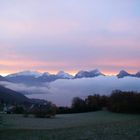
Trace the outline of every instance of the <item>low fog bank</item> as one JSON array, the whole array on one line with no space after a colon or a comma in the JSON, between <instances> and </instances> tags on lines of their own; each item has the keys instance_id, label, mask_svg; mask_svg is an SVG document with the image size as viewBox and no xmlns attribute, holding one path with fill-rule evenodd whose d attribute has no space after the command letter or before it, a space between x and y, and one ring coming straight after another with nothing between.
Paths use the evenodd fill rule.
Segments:
<instances>
[{"instance_id":1,"label":"low fog bank","mask_svg":"<svg viewBox=\"0 0 140 140\"><path fill-rule=\"evenodd\" d=\"M73 97L78 97L76 96L83 98L87 97L89 95L97 94L104 95L102 94L108 95L113 91L111 90L116 90L116 89L128 91L140 91L140 78L128 77L123 78L119 79L115 76L98 76L100 77L91 78L87 78L68 80L58 80L54 82L50 83L45 83L41 86L27 86L23 84L15 84L7 82L0 82L1 85L3 85L8 88L24 93L27 97L31 98L35 98L44 99L51 101L57 105L62 106L60 105L67 106L71 105L71 100L72 102Z\"/></svg>"},{"instance_id":2,"label":"low fog bank","mask_svg":"<svg viewBox=\"0 0 140 140\"><path fill-rule=\"evenodd\" d=\"M41 86L37 86L33 85L33 86L30 85L28 86L24 84L20 83L19 84L17 83L13 83L4 81L0 81L0 85L1 85L7 88L11 89L15 91L17 91L24 94L24 95L33 94L42 94L50 92L49 91L49 84L46 84Z\"/></svg>"}]
</instances>

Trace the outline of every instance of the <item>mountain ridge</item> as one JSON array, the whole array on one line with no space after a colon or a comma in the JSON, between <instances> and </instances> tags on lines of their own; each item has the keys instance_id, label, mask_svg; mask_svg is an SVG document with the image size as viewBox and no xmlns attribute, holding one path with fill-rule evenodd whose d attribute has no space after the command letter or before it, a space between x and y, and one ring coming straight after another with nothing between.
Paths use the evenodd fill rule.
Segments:
<instances>
[{"instance_id":1,"label":"mountain ridge","mask_svg":"<svg viewBox=\"0 0 140 140\"><path fill-rule=\"evenodd\" d=\"M87 78L92 77L101 76L99 75L106 76L97 69L94 70L88 71L83 71L83 70L78 72L75 76L75 78Z\"/></svg>"},{"instance_id":2,"label":"mountain ridge","mask_svg":"<svg viewBox=\"0 0 140 140\"><path fill-rule=\"evenodd\" d=\"M127 76L131 77L135 77L140 78L140 71L136 72L138 73L133 74L126 72L128 71L122 70L116 75L119 79L120 78L129 77Z\"/></svg>"}]
</instances>

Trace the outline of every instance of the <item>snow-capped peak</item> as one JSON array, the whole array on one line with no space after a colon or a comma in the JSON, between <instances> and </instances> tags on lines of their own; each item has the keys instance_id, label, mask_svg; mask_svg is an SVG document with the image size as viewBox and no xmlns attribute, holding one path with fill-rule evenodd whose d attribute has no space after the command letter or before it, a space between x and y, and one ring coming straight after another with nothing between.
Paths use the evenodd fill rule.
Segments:
<instances>
[{"instance_id":1,"label":"snow-capped peak","mask_svg":"<svg viewBox=\"0 0 140 140\"><path fill-rule=\"evenodd\" d=\"M93 73L97 75L104 75L97 69L89 71L91 73Z\"/></svg>"},{"instance_id":2,"label":"snow-capped peak","mask_svg":"<svg viewBox=\"0 0 140 140\"><path fill-rule=\"evenodd\" d=\"M32 71L26 70L28 71L23 71L16 73L8 75L8 77L22 76L32 76L36 77L36 78L41 76L43 74L41 73L36 71Z\"/></svg>"},{"instance_id":3,"label":"snow-capped peak","mask_svg":"<svg viewBox=\"0 0 140 140\"><path fill-rule=\"evenodd\" d=\"M101 75L105 75L103 74L97 69L94 70L88 71L79 71L75 76L75 78L90 77L95 77Z\"/></svg>"},{"instance_id":4,"label":"snow-capped peak","mask_svg":"<svg viewBox=\"0 0 140 140\"><path fill-rule=\"evenodd\" d=\"M48 72L44 72L42 76L50 76L50 73Z\"/></svg>"},{"instance_id":5,"label":"snow-capped peak","mask_svg":"<svg viewBox=\"0 0 140 140\"><path fill-rule=\"evenodd\" d=\"M129 73L127 72L128 71L122 70L118 73L123 74Z\"/></svg>"},{"instance_id":6,"label":"snow-capped peak","mask_svg":"<svg viewBox=\"0 0 140 140\"><path fill-rule=\"evenodd\" d=\"M126 76L131 76L133 74L130 74L126 71L125 70L121 70L117 76L118 78L122 78Z\"/></svg>"},{"instance_id":7,"label":"snow-capped peak","mask_svg":"<svg viewBox=\"0 0 140 140\"><path fill-rule=\"evenodd\" d=\"M70 79L74 77L68 73L67 73L63 71L59 71L56 75L61 78L65 78Z\"/></svg>"}]
</instances>

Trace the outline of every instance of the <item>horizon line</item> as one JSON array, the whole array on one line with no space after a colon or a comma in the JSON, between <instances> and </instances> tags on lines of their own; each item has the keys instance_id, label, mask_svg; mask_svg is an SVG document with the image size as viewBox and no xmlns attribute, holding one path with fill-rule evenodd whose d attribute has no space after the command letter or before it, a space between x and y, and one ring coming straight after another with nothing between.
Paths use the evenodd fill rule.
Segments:
<instances>
[{"instance_id":1,"label":"horizon line","mask_svg":"<svg viewBox=\"0 0 140 140\"><path fill-rule=\"evenodd\" d=\"M87 71L98 70L103 74L106 76L117 76L115 75L119 74L119 72L123 70L129 73L130 74L137 74L135 73L139 72L139 70L134 72L135 71L131 72L133 71L129 72L131 71L127 70L122 69L117 72L102 71L101 71L98 69L93 69L89 70L84 70L74 71L70 71L66 70L68 71L62 70L56 71L52 71L38 70L18 70L14 72L4 72L0 73L0 75L5 77L6 76L8 75L17 73L22 72L29 71L34 72L38 72L44 74L42 73L48 72L50 74L56 74L61 71L63 71L69 74L74 76L80 71Z\"/></svg>"}]
</instances>

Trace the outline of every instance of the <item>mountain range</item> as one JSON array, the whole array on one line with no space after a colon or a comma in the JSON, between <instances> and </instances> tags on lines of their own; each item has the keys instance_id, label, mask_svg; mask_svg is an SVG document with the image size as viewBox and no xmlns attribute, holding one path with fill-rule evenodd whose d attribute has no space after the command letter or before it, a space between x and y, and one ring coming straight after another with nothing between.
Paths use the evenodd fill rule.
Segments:
<instances>
[{"instance_id":1,"label":"mountain range","mask_svg":"<svg viewBox=\"0 0 140 140\"><path fill-rule=\"evenodd\" d=\"M34 71L21 71L23 72L13 73L15 74L10 74L5 77L2 78L4 78L10 82L17 83L23 83L27 85L39 85L44 82L50 82L54 81L58 79L70 79L74 78L73 76L69 74L62 71L61 71L56 74L51 74L47 72L43 73L41 73Z\"/></svg>"},{"instance_id":2,"label":"mountain range","mask_svg":"<svg viewBox=\"0 0 140 140\"><path fill-rule=\"evenodd\" d=\"M59 79L69 79L86 78L91 78L99 76L107 76L101 72L97 69L93 69L95 70L87 71L80 71L73 76L74 75L70 75L70 74L63 71L60 71L56 74L51 74L47 72L43 73L42 73L35 71L24 71L12 74L10 74L4 77L0 76L0 81L7 81L15 83L22 83L28 85L39 85L45 82L52 82ZM127 76L131 77L135 77L140 78L140 72L138 72L135 74L131 74L124 70L121 70L116 76L119 78L123 78Z\"/></svg>"}]
</instances>

